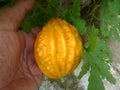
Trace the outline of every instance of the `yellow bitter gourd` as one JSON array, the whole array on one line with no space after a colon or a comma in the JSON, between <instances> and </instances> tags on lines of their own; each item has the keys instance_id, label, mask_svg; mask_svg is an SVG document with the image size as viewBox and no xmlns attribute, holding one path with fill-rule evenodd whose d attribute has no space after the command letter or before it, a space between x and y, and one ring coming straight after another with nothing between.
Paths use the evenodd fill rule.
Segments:
<instances>
[{"instance_id":1,"label":"yellow bitter gourd","mask_svg":"<svg viewBox=\"0 0 120 90\"><path fill-rule=\"evenodd\" d=\"M49 21L48 22L42 29L38 34L38 35L35 42L34 49L35 58L38 65L41 70L46 76L50 78L57 79L65 76L70 73L77 67L81 60L81 58L83 54L83 49L82 40L77 31L75 27L68 23L66 21L59 18L54 18Z\"/></svg>"}]
</instances>

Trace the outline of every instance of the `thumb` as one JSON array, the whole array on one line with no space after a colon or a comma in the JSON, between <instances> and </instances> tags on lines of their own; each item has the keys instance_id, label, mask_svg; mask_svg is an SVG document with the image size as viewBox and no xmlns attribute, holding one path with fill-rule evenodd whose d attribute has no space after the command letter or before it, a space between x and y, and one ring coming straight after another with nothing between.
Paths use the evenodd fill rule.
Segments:
<instances>
[{"instance_id":1,"label":"thumb","mask_svg":"<svg viewBox=\"0 0 120 90\"><path fill-rule=\"evenodd\" d=\"M34 0L16 0L15 5L11 7L5 7L0 9L0 30L11 31L16 31L21 23L27 12L31 10L34 4Z\"/></svg>"}]
</instances>

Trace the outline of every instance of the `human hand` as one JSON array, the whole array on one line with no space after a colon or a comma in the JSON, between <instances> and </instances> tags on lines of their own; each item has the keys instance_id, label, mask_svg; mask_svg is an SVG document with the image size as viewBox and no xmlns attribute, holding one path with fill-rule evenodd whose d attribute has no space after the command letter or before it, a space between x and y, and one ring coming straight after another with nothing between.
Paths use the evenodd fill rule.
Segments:
<instances>
[{"instance_id":1,"label":"human hand","mask_svg":"<svg viewBox=\"0 0 120 90\"><path fill-rule=\"evenodd\" d=\"M31 32L27 34L24 32L18 29L23 19L27 13L29 11L32 9L34 2L34 0L17 0L14 6L10 8L7 7L3 8L0 9L0 90L36 90L43 76L41 72L38 68L36 64L34 59L33 48L35 38L39 30L38 28L34 28Z\"/></svg>"}]
</instances>

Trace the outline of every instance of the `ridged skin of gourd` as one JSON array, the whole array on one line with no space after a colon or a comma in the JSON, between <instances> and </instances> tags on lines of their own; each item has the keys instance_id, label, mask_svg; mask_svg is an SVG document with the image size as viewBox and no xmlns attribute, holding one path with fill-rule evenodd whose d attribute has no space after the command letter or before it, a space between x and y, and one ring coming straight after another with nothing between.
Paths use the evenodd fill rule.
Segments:
<instances>
[{"instance_id":1,"label":"ridged skin of gourd","mask_svg":"<svg viewBox=\"0 0 120 90\"><path fill-rule=\"evenodd\" d=\"M61 78L72 72L78 65L80 63L82 55L83 55L83 47L81 38L78 33L75 27L68 23L66 21L59 18L55 18L50 20L49 20L47 24L43 27L41 31L39 32L35 42L34 49L35 58L38 66L39 66L40 69L47 77L55 79Z\"/></svg>"}]
</instances>

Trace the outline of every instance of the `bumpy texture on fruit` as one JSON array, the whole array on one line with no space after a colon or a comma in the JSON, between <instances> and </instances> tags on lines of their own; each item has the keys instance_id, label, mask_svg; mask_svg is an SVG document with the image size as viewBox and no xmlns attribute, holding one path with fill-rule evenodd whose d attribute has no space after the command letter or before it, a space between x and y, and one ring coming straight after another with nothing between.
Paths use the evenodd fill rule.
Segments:
<instances>
[{"instance_id":1,"label":"bumpy texture on fruit","mask_svg":"<svg viewBox=\"0 0 120 90\"><path fill-rule=\"evenodd\" d=\"M81 38L78 33L75 27L65 21L60 19L61 18L55 18L48 21L48 22L42 29L39 33L36 39L35 43L34 52L36 61L39 67L44 74L50 78L56 79L59 78L63 77L68 74L72 72L78 65L80 63L83 52L83 47Z\"/></svg>"}]
</instances>

